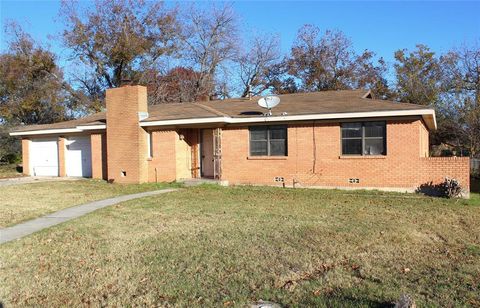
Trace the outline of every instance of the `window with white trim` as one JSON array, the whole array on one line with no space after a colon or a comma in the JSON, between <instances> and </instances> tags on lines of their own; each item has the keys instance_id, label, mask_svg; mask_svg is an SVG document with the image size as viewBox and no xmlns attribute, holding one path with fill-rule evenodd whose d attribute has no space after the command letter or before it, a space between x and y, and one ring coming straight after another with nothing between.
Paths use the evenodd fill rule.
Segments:
<instances>
[{"instance_id":1,"label":"window with white trim","mask_svg":"<svg viewBox=\"0 0 480 308\"><path fill-rule=\"evenodd\" d=\"M375 122L358 122L342 123L341 125L342 155L386 155L386 122L382 121Z\"/></svg>"}]
</instances>

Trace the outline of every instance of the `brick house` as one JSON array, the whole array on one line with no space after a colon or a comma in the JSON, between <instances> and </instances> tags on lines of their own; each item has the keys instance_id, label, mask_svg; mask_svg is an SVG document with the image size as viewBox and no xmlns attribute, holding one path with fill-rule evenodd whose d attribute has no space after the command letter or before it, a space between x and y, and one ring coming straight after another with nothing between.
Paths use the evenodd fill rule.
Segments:
<instances>
[{"instance_id":1,"label":"brick house","mask_svg":"<svg viewBox=\"0 0 480 308\"><path fill-rule=\"evenodd\" d=\"M124 86L106 91L106 111L80 119L47 125L24 126L11 133L22 138L24 173L28 175L81 176L107 180L117 183L134 183L178 180L196 178L213 178L229 184L253 184L307 187L366 188L402 191L413 191L421 185L429 182L438 183L446 176L458 179L463 187L469 190L469 158L445 158L429 157L429 132L436 129L435 111L423 106L373 99L369 92L363 90L335 91L281 95L281 102L269 117L256 103L257 99L234 99L186 104L166 104L148 107L146 88L141 86Z\"/></svg>"}]
</instances>

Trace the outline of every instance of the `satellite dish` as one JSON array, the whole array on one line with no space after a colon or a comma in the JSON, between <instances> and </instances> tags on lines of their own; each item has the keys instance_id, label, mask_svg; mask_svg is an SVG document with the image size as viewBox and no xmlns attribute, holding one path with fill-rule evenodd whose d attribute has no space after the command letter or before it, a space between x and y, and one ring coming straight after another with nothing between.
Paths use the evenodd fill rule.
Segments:
<instances>
[{"instance_id":1,"label":"satellite dish","mask_svg":"<svg viewBox=\"0 0 480 308\"><path fill-rule=\"evenodd\" d=\"M277 106L280 102L280 98L276 96L267 96L263 98L260 98L258 101L258 105L263 108L268 109L268 115L272 115L271 109Z\"/></svg>"}]
</instances>

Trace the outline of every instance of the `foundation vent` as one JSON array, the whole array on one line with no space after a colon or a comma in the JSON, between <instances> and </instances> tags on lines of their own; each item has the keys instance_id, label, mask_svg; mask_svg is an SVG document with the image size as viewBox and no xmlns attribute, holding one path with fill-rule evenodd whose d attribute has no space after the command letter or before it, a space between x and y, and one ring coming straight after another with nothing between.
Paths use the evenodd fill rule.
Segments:
<instances>
[{"instance_id":1,"label":"foundation vent","mask_svg":"<svg viewBox=\"0 0 480 308\"><path fill-rule=\"evenodd\" d=\"M283 182L281 183L285 182L285 181L284 177L278 176L274 178L274 182Z\"/></svg>"},{"instance_id":2,"label":"foundation vent","mask_svg":"<svg viewBox=\"0 0 480 308\"><path fill-rule=\"evenodd\" d=\"M359 179L357 178L351 178L347 181L351 184L359 184Z\"/></svg>"}]
</instances>

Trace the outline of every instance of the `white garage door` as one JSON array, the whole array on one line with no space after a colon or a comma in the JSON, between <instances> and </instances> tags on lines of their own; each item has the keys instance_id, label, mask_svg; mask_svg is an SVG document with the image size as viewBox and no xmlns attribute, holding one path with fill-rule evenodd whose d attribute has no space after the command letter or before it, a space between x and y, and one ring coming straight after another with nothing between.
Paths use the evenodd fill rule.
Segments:
<instances>
[{"instance_id":1,"label":"white garage door","mask_svg":"<svg viewBox=\"0 0 480 308\"><path fill-rule=\"evenodd\" d=\"M58 151L57 138L53 139L35 139L31 140L30 145L29 158L30 156L30 174L36 176L58 176Z\"/></svg>"},{"instance_id":2,"label":"white garage door","mask_svg":"<svg viewBox=\"0 0 480 308\"><path fill-rule=\"evenodd\" d=\"M71 137L66 140L66 149L65 153L66 165L66 175L74 177L91 177L92 173L91 169L91 145L90 136L78 136L76 137Z\"/></svg>"}]
</instances>

